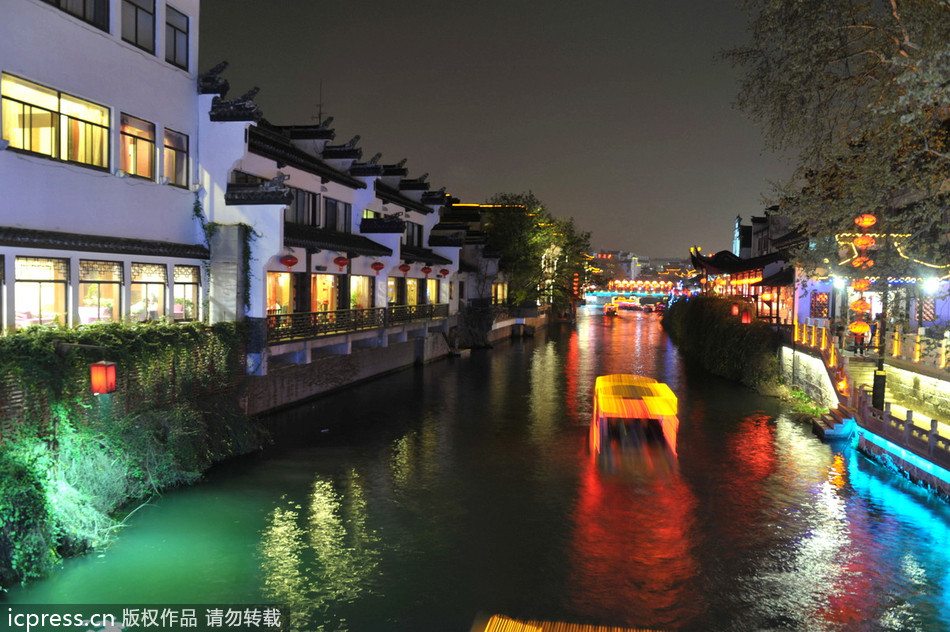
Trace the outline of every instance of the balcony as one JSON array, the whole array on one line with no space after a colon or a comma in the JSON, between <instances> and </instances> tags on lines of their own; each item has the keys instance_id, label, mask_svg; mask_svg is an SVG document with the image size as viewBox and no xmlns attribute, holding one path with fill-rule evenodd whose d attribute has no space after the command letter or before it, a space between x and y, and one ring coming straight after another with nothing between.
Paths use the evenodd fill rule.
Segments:
<instances>
[{"instance_id":1,"label":"balcony","mask_svg":"<svg viewBox=\"0 0 950 632\"><path fill-rule=\"evenodd\" d=\"M428 304L424 305L406 305L378 308L293 313L289 314L271 314L267 316L267 344L313 339L326 336L346 334L377 328L391 327L418 321L447 318L449 314L449 304Z\"/></svg>"}]
</instances>

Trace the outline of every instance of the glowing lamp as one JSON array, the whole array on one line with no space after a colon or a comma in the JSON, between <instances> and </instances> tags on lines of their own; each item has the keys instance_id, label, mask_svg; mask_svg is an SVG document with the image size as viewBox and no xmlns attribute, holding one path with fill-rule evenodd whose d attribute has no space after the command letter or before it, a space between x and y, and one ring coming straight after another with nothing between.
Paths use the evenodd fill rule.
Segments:
<instances>
[{"instance_id":1,"label":"glowing lamp","mask_svg":"<svg viewBox=\"0 0 950 632\"><path fill-rule=\"evenodd\" d=\"M868 290L871 286L871 281L866 278L862 278L854 281L851 286L853 290L862 292Z\"/></svg>"},{"instance_id":2,"label":"glowing lamp","mask_svg":"<svg viewBox=\"0 0 950 632\"><path fill-rule=\"evenodd\" d=\"M877 222L877 218L871 214L866 213L858 216L854 221L855 224L862 228L868 228L875 225Z\"/></svg>"},{"instance_id":3,"label":"glowing lamp","mask_svg":"<svg viewBox=\"0 0 950 632\"><path fill-rule=\"evenodd\" d=\"M860 256L852 259L852 266L856 268L864 269L873 267L874 263L874 260L864 256Z\"/></svg>"},{"instance_id":4,"label":"glowing lamp","mask_svg":"<svg viewBox=\"0 0 950 632\"><path fill-rule=\"evenodd\" d=\"M841 377L836 384L838 392L844 394L847 389L847 377Z\"/></svg>"},{"instance_id":5,"label":"glowing lamp","mask_svg":"<svg viewBox=\"0 0 950 632\"><path fill-rule=\"evenodd\" d=\"M369 266L375 271L377 277L380 272L385 266L386 265L381 262L378 261L374 262Z\"/></svg>"},{"instance_id":6,"label":"glowing lamp","mask_svg":"<svg viewBox=\"0 0 950 632\"><path fill-rule=\"evenodd\" d=\"M741 314L741 323L746 324L752 323L751 322L751 312L748 310L743 310Z\"/></svg>"},{"instance_id":7,"label":"glowing lamp","mask_svg":"<svg viewBox=\"0 0 950 632\"><path fill-rule=\"evenodd\" d=\"M292 267L298 263L298 258L292 254L288 253L280 257L279 262L287 268L289 272Z\"/></svg>"},{"instance_id":8,"label":"glowing lamp","mask_svg":"<svg viewBox=\"0 0 950 632\"><path fill-rule=\"evenodd\" d=\"M870 248L874 246L876 242L873 236L866 234L862 234L854 238L852 242L856 248L863 250Z\"/></svg>"},{"instance_id":9,"label":"glowing lamp","mask_svg":"<svg viewBox=\"0 0 950 632\"><path fill-rule=\"evenodd\" d=\"M441 276L446 277L450 274L451 271L448 269L442 268L439 272Z\"/></svg>"},{"instance_id":10,"label":"glowing lamp","mask_svg":"<svg viewBox=\"0 0 950 632\"><path fill-rule=\"evenodd\" d=\"M112 393L116 390L116 364L113 362L101 361L90 364L90 380L92 393L96 395Z\"/></svg>"},{"instance_id":11,"label":"glowing lamp","mask_svg":"<svg viewBox=\"0 0 950 632\"><path fill-rule=\"evenodd\" d=\"M432 268L428 266L423 266L425 267L421 268L421 272L425 275L426 278L428 278L428 275L432 272Z\"/></svg>"},{"instance_id":12,"label":"glowing lamp","mask_svg":"<svg viewBox=\"0 0 950 632\"><path fill-rule=\"evenodd\" d=\"M739 315L739 305L737 304L732 304L731 309L731 313L734 317Z\"/></svg>"},{"instance_id":13,"label":"glowing lamp","mask_svg":"<svg viewBox=\"0 0 950 632\"><path fill-rule=\"evenodd\" d=\"M340 271L343 271L349 262L350 260L343 256L337 256L333 261L334 264L338 266Z\"/></svg>"},{"instance_id":14,"label":"glowing lamp","mask_svg":"<svg viewBox=\"0 0 950 632\"><path fill-rule=\"evenodd\" d=\"M412 266L406 263L404 263L397 267L404 275L404 277L406 276L411 267Z\"/></svg>"},{"instance_id":15,"label":"glowing lamp","mask_svg":"<svg viewBox=\"0 0 950 632\"><path fill-rule=\"evenodd\" d=\"M859 313L868 312L871 310L871 306L869 302L863 298L859 298L850 304L850 308L854 311Z\"/></svg>"},{"instance_id":16,"label":"glowing lamp","mask_svg":"<svg viewBox=\"0 0 950 632\"><path fill-rule=\"evenodd\" d=\"M761 300L765 302L770 302L773 298L771 293L770 292L766 292L761 295Z\"/></svg>"},{"instance_id":17,"label":"glowing lamp","mask_svg":"<svg viewBox=\"0 0 950 632\"><path fill-rule=\"evenodd\" d=\"M853 322L849 324L849 331L857 335L864 335L870 331L870 327L868 323L864 321L859 320Z\"/></svg>"}]
</instances>

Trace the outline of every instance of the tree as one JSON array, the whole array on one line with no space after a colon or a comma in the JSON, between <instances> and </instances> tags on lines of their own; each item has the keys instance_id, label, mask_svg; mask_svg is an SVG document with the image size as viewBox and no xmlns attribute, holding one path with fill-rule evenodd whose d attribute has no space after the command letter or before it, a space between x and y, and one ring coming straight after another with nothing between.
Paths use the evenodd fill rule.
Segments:
<instances>
[{"instance_id":1,"label":"tree","mask_svg":"<svg viewBox=\"0 0 950 632\"><path fill-rule=\"evenodd\" d=\"M812 245L797 254L798 263L809 269L835 262L838 246L833 235L854 230L853 218L870 211L880 219L879 232L910 235L902 240L901 250L929 261L950 262L947 214L950 174L950 4L946 0L744 0L742 6L751 16L751 43L725 52L724 57L745 69L736 106L763 126L768 148L797 154L794 176L776 189L780 210L792 218ZM909 263L896 255L888 261L895 271Z\"/></svg>"},{"instance_id":2,"label":"tree","mask_svg":"<svg viewBox=\"0 0 950 632\"><path fill-rule=\"evenodd\" d=\"M589 233L576 231L573 218L565 220L554 218L531 191L519 194L505 193L495 194L487 203L498 206L486 210L484 225L488 246L499 252L501 256L500 268L508 275L508 301L515 305L551 304L557 311L566 308L570 303L575 271L584 279L584 257L589 248Z\"/></svg>"}]
</instances>

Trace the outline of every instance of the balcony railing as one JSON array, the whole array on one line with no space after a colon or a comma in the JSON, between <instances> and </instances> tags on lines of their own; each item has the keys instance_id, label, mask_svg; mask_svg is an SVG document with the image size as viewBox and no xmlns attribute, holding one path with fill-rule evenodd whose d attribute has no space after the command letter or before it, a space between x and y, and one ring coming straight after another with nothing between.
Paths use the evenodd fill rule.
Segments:
<instances>
[{"instance_id":1,"label":"balcony railing","mask_svg":"<svg viewBox=\"0 0 950 632\"><path fill-rule=\"evenodd\" d=\"M357 332L362 330L394 326L416 321L447 318L449 314L448 304L425 304L374 308L281 314L272 314L267 316L267 337L268 343L313 339L325 336Z\"/></svg>"}]
</instances>

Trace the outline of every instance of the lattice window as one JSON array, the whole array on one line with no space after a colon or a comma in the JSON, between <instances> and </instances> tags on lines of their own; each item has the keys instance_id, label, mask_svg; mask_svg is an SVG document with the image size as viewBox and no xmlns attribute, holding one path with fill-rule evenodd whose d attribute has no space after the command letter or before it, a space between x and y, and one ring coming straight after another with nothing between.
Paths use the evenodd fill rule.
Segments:
<instances>
[{"instance_id":1,"label":"lattice window","mask_svg":"<svg viewBox=\"0 0 950 632\"><path fill-rule=\"evenodd\" d=\"M811 296L810 313L810 318L827 318L829 315L829 293L823 292L813 292Z\"/></svg>"},{"instance_id":2,"label":"lattice window","mask_svg":"<svg viewBox=\"0 0 950 632\"><path fill-rule=\"evenodd\" d=\"M85 260L80 260L79 265L79 273L80 281L103 281L122 282L124 278L123 266L120 262Z\"/></svg>"},{"instance_id":3,"label":"lattice window","mask_svg":"<svg viewBox=\"0 0 950 632\"><path fill-rule=\"evenodd\" d=\"M155 264L133 263L131 270L132 282L148 282L167 283L167 266L163 264Z\"/></svg>"}]
</instances>

